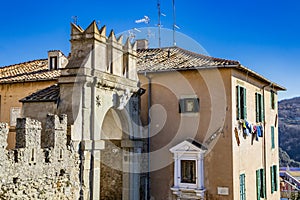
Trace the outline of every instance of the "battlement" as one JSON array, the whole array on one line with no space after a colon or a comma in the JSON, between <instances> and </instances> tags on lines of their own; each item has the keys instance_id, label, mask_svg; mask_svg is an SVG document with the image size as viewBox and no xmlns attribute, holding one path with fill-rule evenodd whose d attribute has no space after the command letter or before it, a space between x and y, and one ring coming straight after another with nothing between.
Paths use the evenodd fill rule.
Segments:
<instances>
[{"instance_id":1,"label":"battlement","mask_svg":"<svg viewBox=\"0 0 300 200\"><path fill-rule=\"evenodd\" d=\"M67 68L78 68L82 67L94 69L121 77L128 78L136 81L138 80L137 75L136 63L137 61L137 52L136 54L137 43L131 43L128 37L123 45L123 34L117 38L113 30L111 30L108 38L106 35L106 25L99 29L95 21L94 21L84 30L79 26L75 24L71 23L71 55L69 63Z\"/></svg>"},{"instance_id":2,"label":"battlement","mask_svg":"<svg viewBox=\"0 0 300 200\"><path fill-rule=\"evenodd\" d=\"M7 143L6 141L9 129L7 123L0 123L0 184L0 199L47 199L51 197L54 199L78 199L79 195L79 190L78 186L79 180L79 153L71 150L67 143L67 115L58 115L48 114L45 127L45 135L47 135L45 147L41 149L41 136L42 128L41 123L37 120L29 118L18 118L16 128L16 148L13 150L6 150Z\"/></svg>"},{"instance_id":3,"label":"battlement","mask_svg":"<svg viewBox=\"0 0 300 200\"><path fill-rule=\"evenodd\" d=\"M7 123L0 123L0 152L7 155L7 157L11 159L9 162L17 163L22 161L24 164L32 162L43 162L50 163L50 158L57 160L62 160L64 157L64 152L68 151L67 142L67 115L61 115L59 116L51 114L48 114L47 116L44 135L42 140L42 128L41 123L37 120L29 118L18 118L16 128L16 148L12 151L6 150L7 142L6 142L9 129ZM41 146L41 142L44 142L42 150Z\"/></svg>"}]
</instances>

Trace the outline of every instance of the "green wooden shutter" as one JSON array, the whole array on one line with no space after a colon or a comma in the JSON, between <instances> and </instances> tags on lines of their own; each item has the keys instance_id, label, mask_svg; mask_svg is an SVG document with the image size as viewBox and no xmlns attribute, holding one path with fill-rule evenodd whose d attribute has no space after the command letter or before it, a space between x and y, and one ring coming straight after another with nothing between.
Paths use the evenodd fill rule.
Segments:
<instances>
[{"instance_id":1,"label":"green wooden shutter","mask_svg":"<svg viewBox=\"0 0 300 200\"><path fill-rule=\"evenodd\" d=\"M245 187L245 174L241 174L240 177L240 200L246 200Z\"/></svg>"},{"instance_id":2,"label":"green wooden shutter","mask_svg":"<svg viewBox=\"0 0 300 200\"><path fill-rule=\"evenodd\" d=\"M241 108L240 101L241 103L240 96L240 86L236 86L236 96L237 94L236 99L237 103L236 106L237 111L236 109L237 113L236 111L237 119L239 119L241 118Z\"/></svg>"},{"instance_id":3,"label":"green wooden shutter","mask_svg":"<svg viewBox=\"0 0 300 200\"><path fill-rule=\"evenodd\" d=\"M258 93L255 93L255 100L256 110L255 108L256 112L256 122L259 122L259 104Z\"/></svg>"},{"instance_id":4,"label":"green wooden shutter","mask_svg":"<svg viewBox=\"0 0 300 200\"><path fill-rule=\"evenodd\" d=\"M262 95L260 95L261 101L260 102L261 106L260 104L261 108L261 122L264 122L264 100Z\"/></svg>"},{"instance_id":5,"label":"green wooden shutter","mask_svg":"<svg viewBox=\"0 0 300 200\"><path fill-rule=\"evenodd\" d=\"M265 176L264 169L261 169L262 177L263 181L262 179L262 190L263 190L262 194L262 198L265 198L266 196L266 189Z\"/></svg>"},{"instance_id":6,"label":"green wooden shutter","mask_svg":"<svg viewBox=\"0 0 300 200\"><path fill-rule=\"evenodd\" d=\"M274 176L273 174L274 178L274 191L277 191L278 189L278 184L277 169L277 165L275 165L273 166L273 170Z\"/></svg>"},{"instance_id":7,"label":"green wooden shutter","mask_svg":"<svg viewBox=\"0 0 300 200\"><path fill-rule=\"evenodd\" d=\"M260 196L261 186L260 174L260 170L256 170L256 182L257 196L257 200L260 200Z\"/></svg>"},{"instance_id":8,"label":"green wooden shutter","mask_svg":"<svg viewBox=\"0 0 300 200\"><path fill-rule=\"evenodd\" d=\"M271 183L271 193L275 192L274 191L274 177L273 166L270 167Z\"/></svg>"},{"instance_id":9,"label":"green wooden shutter","mask_svg":"<svg viewBox=\"0 0 300 200\"><path fill-rule=\"evenodd\" d=\"M246 102L247 104L246 97L246 90L247 89L243 88L243 112L244 110L243 115L244 113L243 119L247 119L247 106Z\"/></svg>"},{"instance_id":10,"label":"green wooden shutter","mask_svg":"<svg viewBox=\"0 0 300 200\"><path fill-rule=\"evenodd\" d=\"M274 130L274 126L271 126L271 135L272 149L276 148L275 147L275 136L274 133L275 135Z\"/></svg>"},{"instance_id":11,"label":"green wooden shutter","mask_svg":"<svg viewBox=\"0 0 300 200\"><path fill-rule=\"evenodd\" d=\"M272 89L271 94L271 108L274 109L275 109L275 93Z\"/></svg>"}]
</instances>

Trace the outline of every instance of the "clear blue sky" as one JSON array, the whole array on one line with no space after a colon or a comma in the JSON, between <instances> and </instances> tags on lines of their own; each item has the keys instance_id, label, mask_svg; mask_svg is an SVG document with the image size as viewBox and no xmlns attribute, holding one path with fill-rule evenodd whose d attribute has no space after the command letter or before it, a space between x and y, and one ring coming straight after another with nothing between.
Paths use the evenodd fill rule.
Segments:
<instances>
[{"instance_id":1,"label":"clear blue sky","mask_svg":"<svg viewBox=\"0 0 300 200\"><path fill-rule=\"evenodd\" d=\"M280 93L280 99L300 96L300 33L300 0L294 0L226 0L175 0L176 4L177 25L180 26L180 31L194 39L204 47L211 56L236 60L240 61L244 65L287 88L287 92ZM25 1L15 0L1 1L0 12L0 66L3 66L46 57L48 50L59 49L68 55L70 47L69 41L71 16L78 16L78 24L84 28L93 20L99 20L101 25L107 25L108 30L114 29L116 33L124 31L140 25L136 25L134 21L146 15L151 19L150 25L155 26L157 22L156 0L98 1L84 1L72 0L62 1L54 0L50 1L32 0ZM161 9L167 16L162 18L162 23L165 28L172 28L172 0L161 0Z\"/></svg>"}]
</instances>

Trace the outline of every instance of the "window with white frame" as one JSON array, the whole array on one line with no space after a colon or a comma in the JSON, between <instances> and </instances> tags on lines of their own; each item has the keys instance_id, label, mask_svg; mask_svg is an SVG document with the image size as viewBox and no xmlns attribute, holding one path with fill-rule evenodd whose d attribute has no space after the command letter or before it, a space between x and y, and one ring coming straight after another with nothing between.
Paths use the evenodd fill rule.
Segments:
<instances>
[{"instance_id":1,"label":"window with white frame","mask_svg":"<svg viewBox=\"0 0 300 200\"><path fill-rule=\"evenodd\" d=\"M202 145L194 140L188 139L169 149L174 155L174 184L173 188L192 188L196 190L200 190L204 189L204 174L203 159L203 155L207 149Z\"/></svg>"},{"instance_id":2,"label":"window with white frame","mask_svg":"<svg viewBox=\"0 0 300 200\"><path fill-rule=\"evenodd\" d=\"M181 173L181 183L197 184L196 183L196 160L182 160L180 161Z\"/></svg>"}]
</instances>

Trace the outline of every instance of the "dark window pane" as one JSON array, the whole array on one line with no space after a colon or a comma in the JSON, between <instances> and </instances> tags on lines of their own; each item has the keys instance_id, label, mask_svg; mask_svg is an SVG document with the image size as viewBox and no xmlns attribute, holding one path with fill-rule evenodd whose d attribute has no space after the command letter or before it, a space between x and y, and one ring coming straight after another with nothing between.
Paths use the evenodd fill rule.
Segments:
<instances>
[{"instance_id":1,"label":"dark window pane","mask_svg":"<svg viewBox=\"0 0 300 200\"><path fill-rule=\"evenodd\" d=\"M196 161L194 160L181 160L181 182L184 183L190 183L195 184L196 182Z\"/></svg>"}]
</instances>

